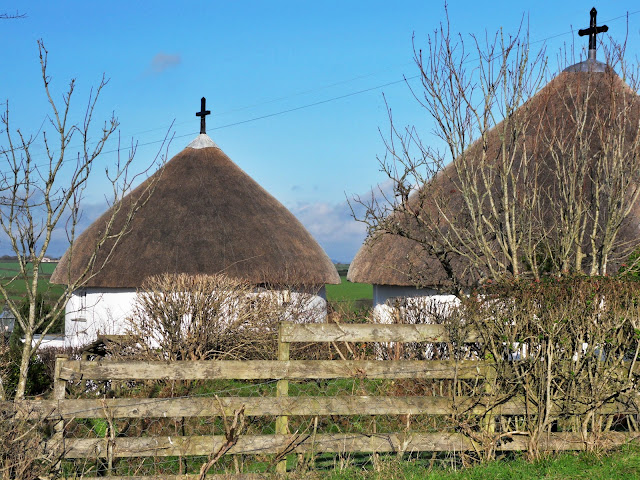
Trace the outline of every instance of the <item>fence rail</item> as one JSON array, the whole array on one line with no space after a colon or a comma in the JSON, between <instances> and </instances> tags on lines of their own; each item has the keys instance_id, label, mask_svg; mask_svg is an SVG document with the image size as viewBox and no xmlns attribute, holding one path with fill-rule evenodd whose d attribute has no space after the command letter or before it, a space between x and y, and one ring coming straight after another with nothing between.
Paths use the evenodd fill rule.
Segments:
<instances>
[{"instance_id":1,"label":"fence rail","mask_svg":"<svg viewBox=\"0 0 640 480\"><path fill-rule=\"evenodd\" d=\"M65 361L61 368L60 379L67 381L94 380L210 380L219 379L256 380L279 379L297 380L310 379L361 378L382 379L444 379L457 377L467 379L485 375L488 367L483 362L473 361L433 360L428 362L415 360L382 361L370 360L262 360L228 361L191 361L167 363L162 361L148 362L103 362Z\"/></svg>"},{"instance_id":2,"label":"fence rail","mask_svg":"<svg viewBox=\"0 0 640 480\"><path fill-rule=\"evenodd\" d=\"M280 336L280 341L289 343L302 342L431 342L436 343L450 341L447 329L444 325L432 324L328 324L296 324L284 322L281 327ZM476 342L479 337L476 332L466 332L464 340L468 342Z\"/></svg>"},{"instance_id":3,"label":"fence rail","mask_svg":"<svg viewBox=\"0 0 640 480\"><path fill-rule=\"evenodd\" d=\"M491 405L484 405L474 397L462 396L455 397L431 396L414 397L346 396L327 397L218 397L159 398L143 399L138 398L106 399L27 400L18 404L8 402L0 404L0 409L14 412L15 417L22 420L70 420L82 418L123 418L206 417L230 416L243 407L246 416L302 416L353 415L448 415L464 413L474 415L483 414L521 416L537 407L531 403L527 408L522 400L513 399L493 401ZM603 414L637 414L635 410L628 407L626 402L619 400L603 406L599 412ZM560 413L557 407L552 413Z\"/></svg>"},{"instance_id":4,"label":"fence rail","mask_svg":"<svg viewBox=\"0 0 640 480\"><path fill-rule=\"evenodd\" d=\"M372 453L412 453L424 451L435 452L459 452L472 451L477 448L472 439L461 433L437 433L341 434L324 434L314 435L308 433L287 435L256 435L241 437L235 445L229 450L228 454L279 454L283 452L299 454L324 452L333 453L351 453L355 452ZM207 455L218 450L226 441L224 436L164 436L160 437L116 438L113 444L119 458L194 455ZM84 458L88 457L107 458L110 439L68 439L66 445L66 458ZM542 449L553 451L570 451L583 450L587 447L584 438L580 433L559 432L546 434L542 441ZM527 449L526 436L512 435L507 437L496 448L496 452L521 451ZM638 435L625 432L607 432L602 438L603 445L620 445L638 437Z\"/></svg>"},{"instance_id":5,"label":"fence rail","mask_svg":"<svg viewBox=\"0 0 640 480\"><path fill-rule=\"evenodd\" d=\"M518 398L501 397L486 386L487 398L462 394L405 396L401 393L408 380L449 380L449 388L454 388L454 380L478 384L491 379L496 364L479 360L289 360L289 344L296 342L403 342L446 343L451 341L442 325L302 324L282 323L279 332L278 361L190 361L186 362L138 361L81 361L58 358L53 399L0 405L4 409L14 409L16 416L26 419L48 419L56 422L51 442L52 447L63 445L65 459L108 459L110 467L115 459L207 456L223 447L228 440L224 435L160 434L143 430L130 437L120 436L114 425L114 420L162 418L175 419L208 418L232 417L242 409L247 417L275 417L274 433L240 435L226 453L233 455L259 454L277 456L276 471L285 472L287 454L415 452L460 452L478 450L477 442L467 433L454 431L444 432L405 431L354 433L333 432L319 433L314 429L290 431L291 417L310 417L335 416L432 416L472 415L486 419L483 424L489 434L494 431L496 418L503 416L517 418L536 410L537 406ZM82 382L120 382L133 381L152 382L160 380L270 380L270 396L195 396L163 398L67 398L65 391L70 384ZM398 387L398 395L363 395L361 391L330 396L290 395L290 382L341 379L406 382ZM588 446L584 434L573 432L546 432L540 442L542 450L582 450ZM89 438L71 438L64 426L83 419L102 420L106 425L102 434ZM597 413L605 415L637 415L638 411L628 404L638 394L633 393L613 399L599 409ZM519 433L495 435L495 451L527 450L527 437ZM604 445L617 445L637 438L637 433L608 431L601 434L599 441ZM464 342L478 342L478 335L467 331ZM134 475L130 479L157 478ZM576 407L575 415L584 413Z\"/></svg>"}]
</instances>

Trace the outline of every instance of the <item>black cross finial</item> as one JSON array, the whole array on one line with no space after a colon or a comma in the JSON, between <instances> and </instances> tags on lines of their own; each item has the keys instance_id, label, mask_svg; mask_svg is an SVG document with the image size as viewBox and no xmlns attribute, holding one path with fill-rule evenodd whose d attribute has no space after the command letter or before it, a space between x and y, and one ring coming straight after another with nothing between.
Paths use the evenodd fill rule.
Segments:
<instances>
[{"instance_id":1,"label":"black cross finial","mask_svg":"<svg viewBox=\"0 0 640 480\"><path fill-rule=\"evenodd\" d=\"M594 6L590 12L590 27L587 29L580 29L578 32L579 36L589 35L589 58L593 57L595 61L596 39L596 35L608 31L608 26L604 25L602 26L598 26L596 21L597 11ZM591 53L593 50L593 54Z\"/></svg>"},{"instance_id":2,"label":"black cross finial","mask_svg":"<svg viewBox=\"0 0 640 480\"><path fill-rule=\"evenodd\" d=\"M208 110L206 110L206 98L202 96L201 101L201 110L200 112L196 112L196 116L197 116L201 117L201 121L200 134L206 134L206 115L209 115L211 112Z\"/></svg>"}]
</instances>

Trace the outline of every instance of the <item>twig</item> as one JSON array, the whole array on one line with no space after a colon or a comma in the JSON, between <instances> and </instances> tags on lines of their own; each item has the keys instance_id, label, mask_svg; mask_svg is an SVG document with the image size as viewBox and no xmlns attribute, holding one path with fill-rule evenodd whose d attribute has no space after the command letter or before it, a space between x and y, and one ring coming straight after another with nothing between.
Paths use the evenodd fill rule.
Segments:
<instances>
[{"instance_id":1,"label":"twig","mask_svg":"<svg viewBox=\"0 0 640 480\"><path fill-rule=\"evenodd\" d=\"M245 424L244 405L238 410L234 410L234 418L233 423L229 426L225 410L218 396L216 394L215 398L219 405L225 428L225 436L226 442L219 448L217 452L212 452L209 456L208 461L200 468L199 480L204 480L210 468L236 444Z\"/></svg>"}]
</instances>

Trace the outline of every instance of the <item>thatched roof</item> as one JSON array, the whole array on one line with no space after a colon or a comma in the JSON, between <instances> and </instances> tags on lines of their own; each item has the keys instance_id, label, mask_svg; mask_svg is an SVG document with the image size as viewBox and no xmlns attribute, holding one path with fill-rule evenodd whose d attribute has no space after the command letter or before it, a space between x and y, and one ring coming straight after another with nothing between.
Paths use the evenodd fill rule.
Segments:
<instances>
[{"instance_id":1,"label":"thatched roof","mask_svg":"<svg viewBox=\"0 0 640 480\"><path fill-rule=\"evenodd\" d=\"M285 207L246 174L206 135L200 135L197 139L97 220L79 236L60 261L50 281L67 285L70 279L78 278L94 251L96 245L115 209L119 208L112 231L118 231L134 202L147 194L151 185L154 191L132 219L128 229L105 264L105 254L111 249L109 241L99 248L96 265L106 264L100 271L96 266L95 274L86 285L91 287L138 288L149 275L167 273L212 274L221 272L257 285L309 286L341 283L332 261L303 226Z\"/></svg>"},{"instance_id":2,"label":"thatched roof","mask_svg":"<svg viewBox=\"0 0 640 480\"><path fill-rule=\"evenodd\" d=\"M624 132L627 139L634 138L638 135L637 127L640 116L640 98L609 68L601 70L575 68L566 70L557 76L520 108L515 115L529 115L536 119L522 138L528 152L539 166L540 184L553 197L558 188L549 144L544 141L554 135L558 138L575 136L575 123L568 113L571 108L588 98L587 107L590 119L612 104L612 98L624 95L630 99L632 105L628 131ZM438 287L450 285L450 277L438 259L428 253L418 242L394 234L378 232L368 238L351 263L347 278L351 281L384 285ZM636 205L621 227L616 255L609 263L609 272L617 271L623 258L630 253L630 247L638 245L640 237L640 205ZM465 214L465 206L460 191L456 189L459 179L455 165L456 159L428 184L428 188L450 193L448 208L454 218ZM502 122L486 134L487 141L484 145L479 141L470 146L465 153L467 159L479 158L484 148L488 158L497 157L499 148L503 143L500 138ZM469 276L467 271L468 263L462 257L454 257L451 263L452 269L462 284L473 285L479 278ZM395 212L389 218L391 225L396 220L403 223L403 228L411 230L416 227L406 223L406 218ZM597 134L592 133L593 139L589 150L593 155L603 149ZM639 151L629 156L637 163ZM416 201L418 195L414 195L408 202ZM428 202L420 208L430 209ZM439 217L431 211L431 218ZM590 245L585 245L586 251L590 249Z\"/></svg>"}]
</instances>

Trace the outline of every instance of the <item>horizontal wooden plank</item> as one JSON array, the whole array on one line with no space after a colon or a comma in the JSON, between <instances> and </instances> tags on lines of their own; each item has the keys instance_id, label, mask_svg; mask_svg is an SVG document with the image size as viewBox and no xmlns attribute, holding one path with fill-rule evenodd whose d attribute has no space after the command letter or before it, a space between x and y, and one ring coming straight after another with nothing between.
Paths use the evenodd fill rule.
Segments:
<instances>
[{"instance_id":1,"label":"horizontal wooden plank","mask_svg":"<svg viewBox=\"0 0 640 480\"><path fill-rule=\"evenodd\" d=\"M436 324L420 324L416 325L396 324L326 324L322 323L296 324L289 322L283 322L281 330L281 342L379 342L449 342L448 328L444 325ZM475 332L470 332L464 341L474 342L479 338Z\"/></svg>"},{"instance_id":2,"label":"horizontal wooden plank","mask_svg":"<svg viewBox=\"0 0 640 480\"><path fill-rule=\"evenodd\" d=\"M459 396L454 399L450 397L432 396L308 396L292 397L220 397L219 402L213 397L89 399L39 400L26 400L17 404L12 402L0 402L0 412L15 412L16 418L34 421L85 418L106 418L107 414L113 418L158 418L213 417L220 416L222 410L227 416L232 414L244 406L246 416L374 415L391 415L412 414L442 415L461 414L483 415L487 413L494 415L527 415L524 403L521 399L502 400L489 397L485 399ZM599 414L625 414L636 415L640 412L623 399L611 402L597 409ZM576 410L573 415L582 415L586 410ZM536 406L531 404L528 412L536 412ZM560 408L552 410L551 415L558 415Z\"/></svg>"},{"instance_id":3,"label":"horizontal wooden plank","mask_svg":"<svg viewBox=\"0 0 640 480\"><path fill-rule=\"evenodd\" d=\"M113 418L149 418L208 417L220 416L222 411L227 415L233 415L234 411L244 407L246 416L255 416L372 415L428 414L433 415L450 415L454 413L466 413L480 415L486 413L487 409L479 400L468 397L457 397L455 408L451 397L428 396L420 397L348 396L320 397L307 396L303 397L224 397L217 399L210 397L172 398L92 399L66 399L62 401L24 401L21 417L34 420L46 418L55 420L61 417L68 420L78 418L104 418L108 415ZM491 409L491 413L497 415L522 415L526 413L522 401L510 400ZM607 406L607 411L619 413L615 405Z\"/></svg>"},{"instance_id":4,"label":"horizontal wooden plank","mask_svg":"<svg viewBox=\"0 0 640 480\"><path fill-rule=\"evenodd\" d=\"M461 433L441 433L428 433L351 434L293 435L269 435L241 436L228 454L274 454L286 451L293 453L326 452L333 453L366 452L470 451L474 449L472 441ZM206 455L219 449L225 440L223 436L165 436L161 437L115 438L113 451L115 457L148 457ZM104 458L107 454L107 439L65 439L65 458ZM585 443L580 433L557 432L544 435L541 441L541 451L585 450ZM499 451L521 451L527 449L527 436L518 435L510 438L504 438L495 449ZM610 447L623 444L635 439L638 435L622 432L609 432L601 436L599 440L606 446Z\"/></svg>"},{"instance_id":5,"label":"horizontal wooden plank","mask_svg":"<svg viewBox=\"0 0 640 480\"><path fill-rule=\"evenodd\" d=\"M337 360L249 361L181 361L168 363L161 361L136 362L132 361L115 362L103 361L74 361L64 361L61 370L61 377L67 381L94 380L165 380L248 379L321 379L344 378L376 378L399 379L404 378L427 379L444 379L453 378L455 373L459 379L482 377L489 367L482 361L431 360L427 361L408 360L404 361Z\"/></svg>"},{"instance_id":6,"label":"horizontal wooden plank","mask_svg":"<svg viewBox=\"0 0 640 480\"><path fill-rule=\"evenodd\" d=\"M118 362L65 360L60 369L60 378L65 381L96 380L196 380L223 379L256 380L273 379L298 379L375 378L399 379L404 378L427 379L453 379L456 372L459 379L467 379L481 377L494 369L491 363L480 360L476 361L432 360L405 360L401 361L383 360L304 360L284 361L272 360L236 361L183 361L168 363L161 361L126 361ZM619 368L610 374L616 374L622 379L626 379L629 373L627 368ZM640 374L640 363L633 370Z\"/></svg>"},{"instance_id":7,"label":"horizontal wooden plank","mask_svg":"<svg viewBox=\"0 0 640 480\"><path fill-rule=\"evenodd\" d=\"M302 436L290 435L264 435L240 437L236 445L230 450L229 454L271 454L278 453L290 448L292 453L323 452L395 452L410 439L407 445L412 451L426 450L433 451L466 450L471 447L470 441L460 434L443 434L435 433L415 435L409 438L401 434L382 434L369 436L358 434L317 435L313 438L308 433ZM225 440L223 436L200 436L182 437L167 437L116 438L113 451L116 457L128 457L206 455L220 448ZM107 452L107 439L66 439L65 444L66 458L86 458L105 457Z\"/></svg>"}]
</instances>

